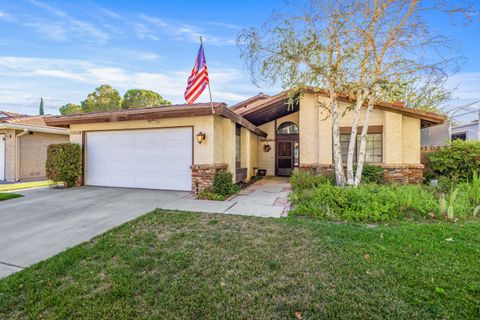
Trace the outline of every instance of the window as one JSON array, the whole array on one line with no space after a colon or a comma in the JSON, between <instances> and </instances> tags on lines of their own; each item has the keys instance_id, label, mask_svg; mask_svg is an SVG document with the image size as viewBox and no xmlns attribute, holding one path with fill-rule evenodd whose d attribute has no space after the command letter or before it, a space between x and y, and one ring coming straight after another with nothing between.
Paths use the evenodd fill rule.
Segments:
<instances>
[{"instance_id":1,"label":"window","mask_svg":"<svg viewBox=\"0 0 480 320\"><path fill-rule=\"evenodd\" d=\"M372 134L367 134L367 140L365 152L365 162L370 163L382 163L382 133L374 133ZM341 134L340 139L341 144L342 160L345 165L347 161L348 150L351 134ZM354 153L354 162L356 162L360 149L361 136L360 133L357 137L356 149Z\"/></svg>"},{"instance_id":2,"label":"window","mask_svg":"<svg viewBox=\"0 0 480 320\"><path fill-rule=\"evenodd\" d=\"M241 167L241 127L237 125L236 127L235 146L235 155L236 167L239 168Z\"/></svg>"},{"instance_id":3,"label":"window","mask_svg":"<svg viewBox=\"0 0 480 320\"><path fill-rule=\"evenodd\" d=\"M466 139L466 132L460 132L458 133L452 133L451 138L452 142L454 140L461 140L465 141Z\"/></svg>"},{"instance_id":4,"label":"window","mask_svg":"<svg viewBox=\"0 0 480 320\"><path fill-rule=\"evenodd\" d=\"M297 167L299 166L299 143L300 142L296 141L294 143L294 166Z\"/></svg>"},{"instance_id":5,"label":"window","mask_svg":"<svg viewBox=\"0 0 480 320\"><path fill-rule=\"evenodd\" d=\"M277 134L281 135L284 134L298 134L299 132L298 126L292 122L284 122L279 126L277 130Z\"/></svg>"}]
</instances>

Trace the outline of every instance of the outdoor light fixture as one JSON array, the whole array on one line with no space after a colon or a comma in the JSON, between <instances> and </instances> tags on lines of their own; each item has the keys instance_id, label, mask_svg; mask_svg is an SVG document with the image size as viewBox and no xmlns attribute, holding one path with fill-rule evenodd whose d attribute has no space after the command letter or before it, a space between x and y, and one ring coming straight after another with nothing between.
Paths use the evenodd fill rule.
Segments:
<instances>
[{"instance_id":1,"label":"outdoor light fixture","mask_svg":"<svg viewBox=\"0 0 480 320\"><path fill-rule=\"evenodd\" d=\"M205 133L200 132L196 135L197 139L197 141L200 145L205 139L205 135L206 137Z\"/></svg>"}]
</instances>

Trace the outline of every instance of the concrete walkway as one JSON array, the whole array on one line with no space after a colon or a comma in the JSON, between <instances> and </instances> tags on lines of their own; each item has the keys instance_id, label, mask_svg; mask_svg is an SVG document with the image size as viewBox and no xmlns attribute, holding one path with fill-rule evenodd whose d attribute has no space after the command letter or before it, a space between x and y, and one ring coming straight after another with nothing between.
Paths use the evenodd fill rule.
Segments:
<instances>
[{"instance_id":1,"label":"concrete walkway","mask_svg":"<svg viewBox=\"0 0 480 320\"><path fill-rule=\"evenodd\" d=\"M161 209L199 212L232 214L265 217L278 218L286 216L290 208L290 203L288 200L288 196L291 190L288 178L276 177L265 177L243 190L237 195L226 201L195 200L193 196L187 197L158 206Z\"/></svg>"}]
</instances>

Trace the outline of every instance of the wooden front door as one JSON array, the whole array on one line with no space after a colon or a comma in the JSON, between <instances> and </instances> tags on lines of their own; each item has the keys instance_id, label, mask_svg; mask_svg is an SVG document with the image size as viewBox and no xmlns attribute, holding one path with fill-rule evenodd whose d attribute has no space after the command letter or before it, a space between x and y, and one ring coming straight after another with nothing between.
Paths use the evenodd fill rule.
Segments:
<instances>
[{"instance_id":1,"label":"wooden front door","mask_svg":"<svg viewBox=\"0 0 480 320\"><path fill-rule=\"evenodd\" d=\"M276 151L277 149L277 175L282 176L291 176L294 166L294 141L278 141Z\"/></svg>"}]
</instances>

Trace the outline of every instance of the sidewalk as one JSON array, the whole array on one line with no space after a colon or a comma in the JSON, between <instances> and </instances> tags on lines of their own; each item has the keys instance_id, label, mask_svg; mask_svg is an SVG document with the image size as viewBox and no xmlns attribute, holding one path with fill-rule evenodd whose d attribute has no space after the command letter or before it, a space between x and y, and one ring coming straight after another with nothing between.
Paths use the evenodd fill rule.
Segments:
<instances>
[{"instance_id":1,"label":"sidewalk","mask_svg":"<svg viewBox=\"0 0 480 320\"><path fill-rule=\"evenodd\" d=\"M288 196L291 190L289 179L281 177L265 177L243 190L237 195L227 201L220 201L200 200L194 199L190 196L162 205L159 209L199 212L232 214L275 218L286 217L290 208L290 203L288 200Z\"/></svg>"}]
</instances>

